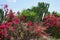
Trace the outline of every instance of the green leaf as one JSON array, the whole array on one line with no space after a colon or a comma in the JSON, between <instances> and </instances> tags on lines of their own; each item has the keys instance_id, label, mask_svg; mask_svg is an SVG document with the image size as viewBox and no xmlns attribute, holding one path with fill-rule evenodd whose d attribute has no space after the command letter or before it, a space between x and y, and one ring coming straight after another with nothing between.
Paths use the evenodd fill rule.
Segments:
<instances>
[{"instance_id":1,"label":"green leaf","mask_svg":"<svg viewBox=\"0 0 60 40\"><path fill-rule=\"evenodd\" d=\"M36 16L36 13L31 11L30 14L32 16Z\"/></svg>"},{"instance_id":2,"label":"green leaf","mask_svg":"<svg viewBox=\"0 0 60 40\"><path fill-rule=\"evenodd\" d=\"M28 11L27 10L23 10L22 14L26 16L29 16L30 15Z\"/></svg>"}]
</instances>

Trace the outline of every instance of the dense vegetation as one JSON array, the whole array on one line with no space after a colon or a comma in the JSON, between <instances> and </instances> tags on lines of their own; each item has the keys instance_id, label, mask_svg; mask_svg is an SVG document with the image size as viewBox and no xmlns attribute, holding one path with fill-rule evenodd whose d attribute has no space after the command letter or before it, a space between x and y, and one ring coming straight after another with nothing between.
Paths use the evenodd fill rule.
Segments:
<instances>
[{"instance_id":1,"label":"dense vegetation","mask_svg":"<svg viewBox=\"0 0 60 40\"><path fill-rule=\"evenodd\" d=\"M7 4L3 6L5 7L2 9L0 9L0 40L29 40L34 39L35 40L35 39L39 40L39 38L45 36L46 37L50 36L56 38L60 38L60 14L56 12L52 12L52 14L48 11L49 5L48 3L40 2L39 1L38 6L26 9L25 9L21 12L17 12L16 14L18 15L13 15L16 13L12 11L14 10L12 10L8 9L8 5ZM5 16L4 14L5 12ZM3 12L3 10L4 10L4 11Z\"/></svg>"}]
</instances>

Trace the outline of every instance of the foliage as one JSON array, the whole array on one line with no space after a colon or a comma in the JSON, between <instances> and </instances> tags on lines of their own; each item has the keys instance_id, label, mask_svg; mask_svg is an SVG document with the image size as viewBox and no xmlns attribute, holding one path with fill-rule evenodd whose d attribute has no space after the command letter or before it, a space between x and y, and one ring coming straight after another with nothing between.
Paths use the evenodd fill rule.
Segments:
<instances>
[{"instance_id":1,"label":"foliage","mask_svg":"<svg viewBox=\"0 0 60 40\"><path fill-rule=\"evenodd\" d=\"M60 17L55 17L57 16L52 14L50 15L45 16L44 21L44 23L43 24L47 26L48 26L50 27L46 30L48 34L49 32L50 36L52 36L56 38L60 38L60 30L59 32L60 28Z\"/></svg>"},{"instance_id":2,"label":"foliage","mask_svg":"<svg viewBox=\"0 0 60 40\"><path fill-rule=\"evenodd\" d=\"M4 14L4 12L1 8L0 10L0 23L2 23Z\"/></svg>"},{"instance_id":3,"label":"foliage","mask_svg":"<svg viewBox=\"0 0 60 40\"><path fill-rule=\"evenodd\" d=\"M26 16L26 20L29 21L35 22L36 19L37 21L36 17L37 17L35 12L26 10L24 10L21 12L23 13L21 14Z\"/></svg>"},{"instance_id":4,"label":"foliage","mask_svg":"<svg viewBox=\"0 0 60 40\"><path fill-rule=\"evenodd\" d=\"M25 9L20 13L18 10L17 15L13 15L16 13L12 11L14 10L9 10L8 7L7 3L5 6L4 4L4 12L1 8L0 11L0 40L32 40L30 39L35 40L35 39L38 40L39 39L40 40L40 37L46 37L51 36L55 38L60 38L60 16L57 12L53 12L51 15L49 11L48 13L49 4L47 3L42 2L40 3L39 1L38 6L34 7L30 9ZM45 14L43 18L43 19L42 21L42 17L45 12ZM5 16L4 14L5 11ZM44 38L44 40L45 40L45 39Z\"/></svg>"},{"instance_id":5,"label":"foliage","mask_svg":"<svg viewBox=\"0 0 60 40\"><path fill-rule=\"evenodd\" d=\"M42 21L42 17L44 12L46 14L48 12L49 4L47 3L42 2L40 3L39 1L38 6L34 7L31 8L33 9L27 9L27 10L36 12L38 17L39 17L38 20L41 21Z\"/></svg>"},{"instance_id":6,"label":"foliage","mask_svg":"<svg viewBox=\"0 0 60 40\"><path fill-rule=\"evenodd\" d=\"M37 38L41 36L47 36L47 33L45 31L48 28L46 26L41 26L40 23L37 23L36 22L34 23L32 21L22 22L24 20L20 21L21 19L20 18L23 18L24 19L24 17L23 16L20 16L20 18L18 16L16 16L13 14L14 12L11 9L9 12L6 16L5 18L7 18L8 20L6 20L4 19L3 22L0 24L0 38L1 38L1 40L12 40L12 37L14 38L14 40L30 40L31 38ZM17 14L19 14L17 13ZM42 34L42 33L44 33ZM3 39L3 38L5 38ZM22 14L21 14L22 15ZM27 16L28 17L28 16ZM8 34L8 35L7 35Z\"/></svg>"},{"instance_id":7,"label":"foliage","mask_svg":"<svg viewBox=\"0 0 60 40\"><path fill-rule=\"evenodd\" d=\"M53 14L57 17L60 17L60 13L53 11L52 14Z\"/></svg>"}]
</instances>

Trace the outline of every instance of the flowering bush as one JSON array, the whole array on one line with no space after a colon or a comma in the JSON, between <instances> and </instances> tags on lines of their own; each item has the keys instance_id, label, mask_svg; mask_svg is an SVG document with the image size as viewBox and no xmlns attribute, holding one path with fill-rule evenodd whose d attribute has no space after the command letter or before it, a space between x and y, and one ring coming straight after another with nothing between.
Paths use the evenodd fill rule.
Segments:
<instances>
[{"instance_id":1,"label":"flowering bush","mask_svg":"<svg viewBox=\"0 0 60 40\"><path fill-rule=\"evenodd\" d=\"M53 14L45 15L44 19L43 17L43 22L41 21L42 22L37 22L40 21L36 19L40 18L36 15L36 13L32 11L28 11L26 10L21 13L21 16L19 12L17 12L18 15L13 15L16 13L14 12L12 11L14 10L8 10L8 6L7 3L4 7L4 11L3 10L0 10L1 11L3 11L0 13L1 15L0 20L1 18L0 22L1 20L0 25L0 40L29 40L33 39L33 40L37 39L37 40L41 37L49 37L47 36L59 37L60 33L60 17L57 17ZM5 12L5 16L4 13L2 13ZM28 15L28 13L29 13L29 14Z\"/></svg>"},{"instance_id":2,"label":"flowering bush","mask_svg":"<svg viewBox=\"0 0 60 40\"><path fill-rule=\"evenodd\" d=\"M47 30L49 34L50 32L50 35L56 37L56 38L60 38L60 30L59 32L60 28L60 17L57 17L52 14L50 15L45 16L43 24L47 26L49 26L48 30Z\"/></svg>"},{"instance_id":3,"label":"flowering bush","mask_svg":"<svg viewBox=\"0 0 60 40\"><path fill-rule=\"evenodd\" d=\"M17 16L14 15L14 12L12 10L8 10L6 11L6 9L8 9L8 6L7 5L5 5L4 9L6 13L5 16L3 17L3 20L2 23L0 23L0 38L1 40L29 40L33 38L34 39L34 38L39 38L40 36L48 36L48 34L45 31L48 27L47 26L42 26L40 23L33 22L27 19L28 16L26 16L22 14L18 17L18 15ZM8 12L8 11L10 11ZM17 13L18 14L18 12ZM27 20L26 19L27 19ZM28 20L28 21L27 20Z\"/></svg>"}]
</instances>

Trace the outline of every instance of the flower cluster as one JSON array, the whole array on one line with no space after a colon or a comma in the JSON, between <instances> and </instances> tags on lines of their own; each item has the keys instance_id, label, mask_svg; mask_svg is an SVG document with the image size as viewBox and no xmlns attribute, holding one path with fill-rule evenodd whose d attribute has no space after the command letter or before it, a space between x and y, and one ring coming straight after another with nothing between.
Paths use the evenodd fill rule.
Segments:
<instances>
[{"instance_id":1,"label":"flower cluster","mask_svg":"<svg viewBox=\"0 0 60 40\"><path fill-rule=\"evenodd\" d=\"M35 22L34 23L30 21L26 21L25 17L26 18L26 16L22 15L20 17L14 15L14 12L12 10L9 10L9 12L7 12L6 16L4 17L4 21L0 24L0 38L1 38L1 40L4 38L7 38L7 40L9 39L9 40L13 40L11 39L13 37L15 39L18 40L20 36L20 40L23 39L26 37L28 39L28 36L30 38L30 37L35 37L36 36L39 37L45 35L46 37L47 33L45 31L47 29L47 27L43 26L40 25L40 23L37 23ZM27 22L24 22L24 20ZM26 35L25 37L24 35ZM29 35L31 35L29 36ZM17 14L18 14L18 13ZM22 34L23 34L23 35ZM21 36L22 35L22 36ZM23 37L22 36L23 36ZM27 36L27 37L26 36ZM17 38L16 38L17 37Z\"/></svg>"},{"instance_id":2,"label":"flower cluster","mask_svg":"<svg viewBox=\"0 0 60 40\"><path fill-rule=\"evenodd\" d=\"M0 40L6 39L6 40L30 40L32 38L34 39L34 38L39 38L40 37L46 36L46 37L50 35L46 31L48 29L49 30L48 28L50 27L55 27L58 28L59 33L60 32L60 17L59 18L55 16L52 14L51 15L49 14L49 15L45 15L45 17L43 18L43 22L38 22L37 20L36 22L32 22L31 20L28 20L30 18L30 19L34 19L30 16L23 15L23 14L19 15L19 13L17 12L18 15L17 16L14 15L15 14L15 12L13 12L13 10L7 10L8 9L8 5L6 5L4 6L5 12L6 12L5 16L3 17L3 20L2 23L0 23ZM35 16L33 16L35 18ZM38 17L36 19L37 19ZM28 20L28 21L27 20ZM33 21L34 21L34 20Z\"/></svg>"},{"instance_id":3,"label":"flower cluster","mask_svg":"<svg viewBox=\"0 0 60 40\"><path fill-rule=\"evenodd\" d=\"M45 16L44 21L44 25L51 26L60 27L60 17L57 18L57 17L52 14L50 15Z\"/></svg>"}]
</instances>

